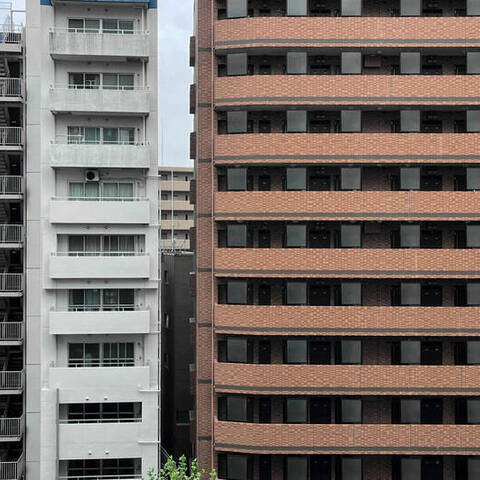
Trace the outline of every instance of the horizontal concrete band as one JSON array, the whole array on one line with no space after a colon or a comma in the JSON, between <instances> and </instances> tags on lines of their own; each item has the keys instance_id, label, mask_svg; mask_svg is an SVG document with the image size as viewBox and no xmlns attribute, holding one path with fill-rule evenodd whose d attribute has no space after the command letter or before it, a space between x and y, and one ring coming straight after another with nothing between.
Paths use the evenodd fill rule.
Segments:
<instances>
[{"instance_id":1,"label":"horizontal concrete band","mask_svg":"<svg viewBox=\"0 0 480 480\"><path fill-rule=\"evenodd\" d=\"M329 38L321 39L310 38L304 39L280 38L256 38L249 39L222 41L215 42L215 47L221 47L245 45L258 43L265 44L351 44L360 45L365 43L382 45L385 44L404 44L408 45L417 44L459 44L480 43L480 38L474 38L470 39L464 38L450 39L446 38L430 39L394 39L382 38L370 39L366 38L362 39L355 38L349 39L342 38L342 39Z\"/></svg>"},{"instance_id":2,"label":"horizontal concrete band","mask_svg":"<svg viewBox=\"0 0 480 480\"><path fill-rule=\"evenodd\" d=\"M278 391L287 393L304 392L319 392L317 393L328 392L349 393L353 392L372 393L377 392L390 393L403 392L422 393L431 392L440 393L444 392L469 394L480 393L480 388L467 388L457 387L453 388L445 387L396 387L383 388L377 387L339 387L335 386L329 387L292 387L276 386L272 387L262 386L240 385L226 385L218 384L214 386L216 390L232 390L272 392Z\"/></svg>"},{"instance_id":3,"label":"horizontal concrete band","mask_svg":"<svg viewBox=\"0 0 480 480\"><path fill-rule=\"evenodd\" d=\"M425 102L429 103L434 102L480 102L480 97L395 97L388 96L386 97L347 97L333 96L324 97L316 96L314 97L241 97L223 98L215 99L215 104L226 103L251 102L258 102L258 104L262 104L266 102L278 102L282 101L289 102L359 102L365 101L376 102Z\"/></svg>"},{"instance_id":4,"label":"horizontal concrete band","mask_svg":"<svg viewBox=\"0 0 480 480\"><path fill-rule=\"evenodd\" d=\"M438 454L438 452L450 452L454 453L471 452L480 452L480 447L469 447L465 448L457 447L389 447L370 447L366 446L350 447L340 447L336 446L332 447L327 446L323 447L318 447L306 445L304 446L254 446L233 444L215 443L215 447L218 449L229 449L237 451L241 450L250 451L313 451L324 452L328 451L345 452L382 452L386 451L393 452L401 452L405 451L412 452L421 452Z\"/></svg>"},{"instance_id":5,"label":"horizontal concrete band","mask_svg":"<svg viewBox=\"0 0 480 480\"><path fill-rule=\"evenodd\" d=\"M241 156L237 155L231 156L215 156L215 161L227 161L231 160L235 161L246 160L325 160L333 159L344 160L380 160L384 159L403 160L409 160L414 159L423 160L427 160L431 159L436 160L480 160L480 155L415 155L411 154L405 155L391 155L387 154L383 155L300 155L289 155L251 155Z\"/></svg>"},{"instance_id":6,"label":"horizontal concrete band","mask_svg":"<svg viewBox=\"0 0 480 480\"><path fill-rule=\"evenodd\" d=\"M401 218L415 217L424 218L476 218L480 218L480 212L457 213L443 212L441 213L395 212L333 212L250 212L219 212L214 215L218 218L226 217L230 218L235 217L241 218L246 217L274 218L278 217L299 218L309 217L314 218L386 218L396 217Z\"/></svg>"},{"instance_id":7,"label":"horizontal concrete band","mask_svg":"<svg viewBox=\"0 0 480 480\"><path fill-rule=\"evenodd\" d=\"M262 269L258 270L242 269L215 269L216 274L249 274L294 275L356 275L360 276L369 275L407 275L431 277L432 275L444 277L447 276L476 276L480 275L480 270L463 271L447 270L361 270L272 270Z\"/></svg>"}]
</instances>

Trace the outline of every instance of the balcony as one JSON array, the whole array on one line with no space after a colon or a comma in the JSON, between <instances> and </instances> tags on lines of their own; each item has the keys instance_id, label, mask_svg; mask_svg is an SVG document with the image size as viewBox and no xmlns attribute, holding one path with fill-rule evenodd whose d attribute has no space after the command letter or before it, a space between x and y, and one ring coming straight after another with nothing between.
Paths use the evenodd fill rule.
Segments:
<instances>
[{"instance_id":1,"label":"balcony","mask_svg":"<svg viewBox=\"0 0 480 480\"><path fill-rule=\"evenodd\" d=\"M190 248L190 240L186 239L174 239L173 242L169 239L161 239L159 243L160 243L160 249L165 250L189 250Z\"/></svg>"},{"instance_id":2,"label":"balcony","mask_svg":"<svg viewBox=\"0 0 480 480\"><path fill-rule=\"evenodd\" d=\"M172 200L163 200L163 198L160 202L160 206L161 210L165 210L170 211L173 209L175 211L193 211L194 209L194 205L192 204L187 200Z\"/></svg>"},{"instance_id":3,"label":"balcony","mask_svg":"<svg viewBox=\"0 0 480 480\"><path fill-rule=\"evenodd\" d=\"M277 191L249 191L247 192L216 192L215 197L215 215L217 220L252 220L256 221L269 220L327 221L334 219L338 220L375 221L385 220L400 221L468 221L478 220L478 192L440 191L347 191L299 192Z\"/></svg>"},{"instance_id":4,"label":"balcony","mask_svg":"<svg viewBox=\"0 0 480 480\"><path fill-rule=\"evenodd\" d=\"M4 152L15 151L23 151L23 127L0 127L0 151L6 151Z\"/></svg>"},{"instance_id":5,"label":"balcony","mask_svg":"<svg viewBox=\"0 0 480 480\"><path fill-rule=\"evenodd\" d=\"M24 370L20 371L0 371L0 394L5 395L14 395L21 394L23 390L24 386Z\"/></svg>"},{"instance_id":6,"label":"balcony","mask_svg":"<svg viewBox=\"0 0 480 480\"><path fill-rule=\"evenodd\" d=\"M1 29L0 36L0 51L6 53L22 53L23 37L23 25L11 25L9 29L6 25ZM0 480L4 480L3 479L0 472Z\"/></svg>"},{"instance_id":7,"label":"balcony","mask_svg":"<svg viewBox=\"0 0 480 480\"><path fill-rule=\"evenodd\" d=\"M259 163L263 165L267 164L291 163L295 164L321 162L326 164L377 163L428 163L437 165L444 163L454 164L477 163L480 159L476 147L480 141L480 134L465 134L379 133L303 134L269 134L218 135L215 140L215 164L246 163L250 164Z\"/></svg>"},{"instance_id":8,"label":"balcony","mask_svg":"<svg viewBox=\"0 0 480 480\"><path fill-rule=\"evenodd\" d=\"M432 310L428 307L351 306L347 307L337 306L287 306L215 305L215 330L217 334L260 335L280 335L285 334L303 336L315 335L324 336L382 336L388 334L398 336L480 336L480 328L478 328L478 307L435 307L435 324L432 326Z\"/></svg>"},{"instance_id":9,"label":"balcony","mask_svg":"<svg viewBox=\"0 0 480 480\"><path fill-rule=\"evenodd\" d=\"M19 78L10 78L0 77L0 102L4 103L17 102L22 102L22 80ZM1 48L1 42L0 44L0 50Z\"/></svg>"},{"instance_id":10,"label":"balcony","mask_svg":"<svg viewBox=\"0 0 480 480\"><path fill-rule=\"evenodd\" d=\"M0 324L0 346L14 346L23 344L24 334L24 327L23 322L8 322L2 321Z\"/></svg>"},{"instance_id":11,"label":"balcony","mask_svg":"<svg viewBox=\"0 0 480 480\"><path fill-rule=\"evenodd\" d=\"M75 311L50 311L49 316L50 334L55 335L77 335L100 334L146 334L150 332L150 311L137 309L136 307L118 307L118 310L100 311L91 311L96 308L88 305L81 309L77 306Z\"/></svg>"},{"instance_id":12,"label":"balcony","mask_svg":"<svg viewBox=\"0 0 480 480\"><path fill-rule=\"evenodd\" d=\"M23 455L16 461L4 461L0 462L0 480L19 480L23 478L25 466L25 463Z\"/></svg>"},{"instance_id":13,"label":"balcony","mask_svg":"<svg viewBox=\"0 0 480 480\"><path fill-rule=\"evenodd\" d=\"M58 85L50 89L50 108L53 113L88 115L94 114L144 116L148 115L150 110L150 92L148 88L142 88L138 87L126 89L80 88L74 85Z\"/></svg>"},{"instance_id":14,"label":"balcony","mask_svg":"<svg viewBox=\"0 0 480 480\"><path fill-rule=\"evenodd\" d=\"M172 219L163 219L162 218L161 223L162 230L172 230L170 229L179 230L189 230L194 224L194 220L178 220L174 219L172 222Z\"/></svg>"},{"instance_id":15,"label":"balcony","mask_svg":"<svg viewBox=\"0 0 480 480\"><path fill-rule=\"evenodd\" d=\"M24 240L24 232L23 225L0 225L0 249L4 248L7 249L17 249L22 247Z\"/></svg>"},{"instance_id":16,"label":"balcony","mask_svg":"<svg viewBox=\"0 0 480 480\"><path fill-rule=\"evenodd\" d=\"M150 220L150 202L144 198L122 198L105 200L103 198L88 200L81 198L53 198L50 204L50 222L64 224L149 224Z\"/></svg>"},{"instance_id":17,"label":"balcony","mask_svg":"<svg viewBox=\"0 0 480 480\"><path fill-rule=\"evenodd\" d=\"M414 278L424 276L428 278L480 278L480 251L476 249L465 250L455 249L293 249L234 249L220 248L215 251L215 272L221 276L249 276L288 277L356 278L360 276L364 278L374 277L391 278Z\"/></svg>"},{"instance_id":18,"label":"balcony","mask_svg":"<svg viewBox=\"0 0 480 480\"><path fill-rule=\"evenodd\" d=\"M73 31L66 28L55 28L50 31L50 53L53 59L76 60L88 59L98 61L106 61L110 60L119 61L129 59L148 59L149 55L149 34L146 32L124 33L117 34L97 32L86 33Z\"/></svg>"},{"instance_id":19,"label":"balcony","mask_svg":"<svg viewBox=\"0 0 480 480\"><path fill-rule=\"evenodd\" d=\"M160 183L160 190L163 191L176 191L189 192L190 188L190 183L189 181L185 181L173 180L175 181L167 180L161 180Z\"/></svg>"},{"instance_id":20,"label":"balcony","mask_svg":"<svg viewBox=\"0 0 480 480\"><path fill-rule=\"evenodd\" d=\"M150 257L144 253L128 252L57 252L50 255L50 278L55 279L146 279L150 277Z\"/></svg>"},{"instance_id":21,"label":"balcony","mask_svg":"<svg viewBox=\"0 0 480 480\"><path fill-rule=\"evenodd\" d=\"M24 417L18 418L0 418L0 442L13 442L20 441L23 435L24 431ZM0 479L2 478L0 475Z\"/></svg>"},{"instance_id":22,"label":"balcony","mask_svg":"<svg viewBox=\"0 0 480 480\"><path fill-rule=\"evenodd\" d=\"M89 456L102 458L107 450L110 458L130 458L135 457L140 459L143 455L142 446L139 441L145 439L144 431L146 430L145 425L141 422L133 422L105 423L60 423L58 426L59 431L58 435L59 455L60 460L89 458ZM132 476L121 477L130 480Z\"/></svg>"},{"instance_id":23,"label":"balcony","mask_svg":"<svg viewBox=\"0 0 480 480\"><path fill-rule=\"evenodd\" d=\"M265 106L285 106L294 105L298 106L327 105L425 105L476 105L480 103L476 91L477 77L469 75L460 76L456 75L416 75L412 76L390 75L258 75L254 76L228 77L217 78L215 87L216 107L246 106L250 107ZM461 96L456 96L459 91Z\"/></svg>"},{"instance_id":24,"label":"balcony","mask_svg":"<svg viewBox=\"0 0 480 480\"><path fill-rule=\"evenodd\" d=\"M23 285L24 281L23 278L23 274L17 273L0 273L0 297L14 297L23 295Z\"/></svg>"},{"instance_id":25,"label":"balcony","mask_svg":"<svg viewBox=\"0 0 480 480\"><path fill-rule=\"evenodd\" d=\"M215 426L215 450L220 451L239 452L259 454L376 454L381 455L396 454L417 455L422 454L451 455L456 453L462 455L474 455L478 453L478 443L480 436L480 425L402 425L368 424L358 425L336 424L330 425L308 424L254 424L216 421Z\"/></svg>"},{"instance_id":26,"label":"balcony","mask_svg":"<svg viewBox=\"0 0 480 480\"><path fill-rule=\"evenodd\" d=\"M410 365L406 366L390 365L335 365L237 364L216 362L215 367L215 391L220 392L245 394L294 395L438 395L446 396L479 395L478 377L480 373L480 366L436 366Z\"/></svg>"},{"instance_id":27,"label":"balcony","mask_svg":"<svg viewBox=\"0 0 480 480\"><path fill-rule=\"evenodd\" d=\"M21 200L23 197L23 176L16 176L4 175L0 177L0 200ZM1 151L1 144L0 149Z\"/></svg>"},{"instance_id":28,"label":"balcony","mask_svg":"<svg viewBox=\"0 0 480 480\"><path fill-rule=\"evenodd\" d=\"M473 47L477 45L478 32L480 28L480 19L473 17L444 17L440 18L418 17L347 17L298 18L286 17L262 17L222 20L215 22L215 44L217 52L226 52L230 49L259 48L275 47L280 48L299 48L324 46L341 48L350 47L404 47L406 43L411 48L439 46L458 47Z\"/></svg>"},{"instance_id":29,"label":"balcony","mask_svg":"<svg viewBox=\"0 0 480 480\"><path fill-rule=\"evenodd\" d=\"M65 141L59 141L50 145L50 165L54 167L77 168L141 168L146 169L150 167L150 150L147 145L139 144L88 144L74 143L70 144Z\"/></svg>"}]
</instances>

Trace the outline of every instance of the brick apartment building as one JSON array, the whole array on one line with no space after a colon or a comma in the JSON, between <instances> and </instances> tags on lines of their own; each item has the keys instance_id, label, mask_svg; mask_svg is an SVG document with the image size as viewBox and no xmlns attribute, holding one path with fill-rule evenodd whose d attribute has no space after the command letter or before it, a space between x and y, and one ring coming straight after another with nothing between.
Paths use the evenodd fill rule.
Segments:
<instances>
[{"instance_id":1,"label":"brick apartment building","mask_svg":"<svg viewBox=\"0 0 480 480\"><path fill-rule=\"evenodd\" d=\"M191 42L191 65L196 67L191 96L196 127L191 143L196 172L196 406L195 452L204 468L216 467L222 480L480 480L480 208L480 17L480 0L222 0L196 0L196 33Z\"/></svg>"}]
</instances>

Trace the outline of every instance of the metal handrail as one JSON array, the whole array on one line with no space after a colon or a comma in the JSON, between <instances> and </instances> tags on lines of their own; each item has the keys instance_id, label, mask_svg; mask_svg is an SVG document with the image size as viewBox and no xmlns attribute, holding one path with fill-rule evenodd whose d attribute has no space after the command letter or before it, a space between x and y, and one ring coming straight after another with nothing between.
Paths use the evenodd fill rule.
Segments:
<instances>
[{"instance_id":1,"label":"metal handrail","mask_svg":"<svg viewBox=\"0 0 480 480\"><path fill-rule=\"evenodd\" d=\"M95 197L79 197L71 196L69 197L52 197L51 200L76 201L87 201L108 202L115 201L120 202L145 201L148 199L144 197L107 197L103 196Z\"/></svg>"},{"instance_id":2,"label":"metal handrail","mask_svg":"<svg viewBox=\"0 0 480 480\"><path fill-rule=\"evenodd\" d=\"M23 26L19 25L13 25L7 30L0 30L0 43L4 43L19 44L23 41ZM1 475L0 478L4 478Z\"/></svg>"},{"instance_id":3,"label":"metal handrail","mask_svg":"<svg viewBox=\"0 0 480 480\"><path fill-rule=\"evenodd\" d=\"M70 306L65 310L60 311L67 312L103 312L116 311L120 312L129 311L147 311L145 310L140 310L139 306L133 305L134 304L129 305L125 304L125 305L120 304L116 305L74 305Z\"/></svg>"},{"instance_id":4,"label":"metal handrail","mask_svg":"<svg viewBox=\"0 0 480 480\"><path fill-rule=\"evenodd\" d=\"M139 480L143 477L139 474L129 474L125 475L117 475L83 476L57 476L58 480L125 480Z\"/></svg>"},{"instance_id":5,"label":"metal handrail","mask_svg":"<svg viewBox=\"0 0 480 480\"><path fill-rule=\"evenodd\" d=\"M5 243L19 243L23 241L23 225L11 225L5 224L0 226L0 244Z\"/></svg>"},{"instance_id":6,"label":"metal handrail","mask_svg":"<svg viewBox=\"0 0 480 480\"><path fill-rule=\"evenodd\" d=\"M10 127L2 126L0 129L0 145L9 146L21 146L23 142L22 141L22 127Z\"/></svg>"},{"instance_id":7,"label":"metal handrail","mask_svg":"<svg viewBox=\"0 0 480 480\"><path fill-rule=\"evenodd\" d=\"M23 274L19 273L0 273L0 292L19 292L23 290Z\"/></svg>"},{"instance_id":8,"label":"metal handrail","mask_svg":"<svg viewBox=\"0 0 480 480\"><path fill-rule=\"evenodd\" d=\"M120 34L129 36L136 35L140 36L145 35L149 35L149 30L141 31L143 30L117 29L105 29L101 28L95 29L86 27L82 28L62 27L51 27L49 31L52 33L65 33L99 35L104 35L102 34L111 35Z\"/></svg>"},{"instance_id":9,"label":"metal handrail","mask_svg":"<svg viewBox=\"0 0 480 480\"><path fill-rule=\"evenodd\" d=\"M56 85L49 87L53 90L91 90L100 90L123 91L147 91L151 88L147 86L138 86L134 85L130 86L117 85L93 84L54 84Z\"/></svg>"},{"instance_id":10,"label":"metal handrail","mask_svg":"<svg viewBox=\"0 0 480 480\"><path fill-rule=\"evenodd\" d=\"M146 252L126 251L71 251L65 252L52 252L51 256L63 257L67 256L80 257L121 257L125 256L132 257L144 257L150 255Z\"/></svg>"},{"instance_id":11,"label":"metal handrail","mask_svg":"<svg viewBox=\"0 0 480 480\"><path fill-rule=\"evenodd\" d=\"M22 84L20 78L14 78L0 77L0 96L7 97L16 97L21 96L22 92Z\"/></svg>"},{"instance_id":12,"label":"metal handrail","mask_svg":"<svg viewBox=\"0 0 480 480\"><path fill-rule=\"evenodd\" d=\"M141 142L121 141L104 141L106 140L91 141L85 140L85 138L81 135L60 134L56 136L55 141L51 143L57 144L80 145L116 145L139 146L144 146L145 144Z\"/></svg>"},{"instance_id":13,"label":"metal handrail","mask_svg":"<svg viewBox=\"0 0 480 480\"><path fill-rule=\"evenodd\" d=\"M4 175L0 177L0 195L17 194L21 194L23 191L23 176L18 176ZM0 145L1 143L2 137L1 126L0 129Z\"/></svg>"},{"instance_id":14,"label":"metal handrail","mask_svg":"<svg viewBox=\"0 0 480 480\"><path fill-rule=\"evenodd\" d=\"M68 359L68 367L73 368L96 367L128 367L139 366L135 364L135 358L130 357L126 358L118 357L120 358L104 359L97 358L85 359Z\"/></svg>"},{"instance_id":15,"label":"metal handrail","mask_svg":"<svg viewBox=\"0 0 480 480\"><path fill-rule=\"evenodd\" d=\"M10 461L0 462L0 480L18 480L21 476L23 472L23 465L24 459L23 455L16 461Z\"/></svg>"},{"instance_id":16,"label":"metal handrail","mask_svg":"<svg viewBox=\"0 0 480 480\"><path fill-rule=\"evenodd\" d=\"M23 370L18 371L0 371L0 390L4 390L19 389L23 388Z\"/></svg>"},{"instance_id":17,"label":"metal handrail","mask_svg":"<svg viewBox=\"0 0 480 480\"><path fill-rule=\"evenodd\" d=\"M99 419L59 419L59 424L92 424L115 423L142 423L142 417L130 417L128 418L113 418L109 419L105 418Z\"/></svg>"},{"instance_id":18,"label":"metal handrail","mask_svg":"<svg viewBox=\"0 0 480 480\"><path fill-rule=\"evenodd\" d=\"M23 431L23 416L19 418L0 418L0 437L18 437L22 435Z\"/></svg>"},{"instance_id":19,"label":"metal handrail","mask_svg":"<svg viewBox=\"0 0 480 480\"><path fill-rule=\"evenodd\" d=\"M23 338L23 322L0 322L0 340L19 340Z\"/></svg>"}]
</instances>

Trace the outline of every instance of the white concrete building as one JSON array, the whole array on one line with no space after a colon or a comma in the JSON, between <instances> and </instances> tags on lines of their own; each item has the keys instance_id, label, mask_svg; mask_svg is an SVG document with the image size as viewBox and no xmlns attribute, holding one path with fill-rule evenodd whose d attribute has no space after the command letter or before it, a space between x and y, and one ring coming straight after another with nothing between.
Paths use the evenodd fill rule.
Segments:
<instances>
[{"instance_id":1,"label":"white concrete building","mask_svg":"<svg viewBox=\"0 0 480 480\"><path fill-rule=\"evenodd\" d=\"M26 480L104 478L140 479L151 468L158 468L160 445L159 411L160 343L158 321L159 302L158 275L157 54L156 0L28 0L26 39L26 146L27 231L26 282L26 383Z\"/></svg>"}]
</instances>

